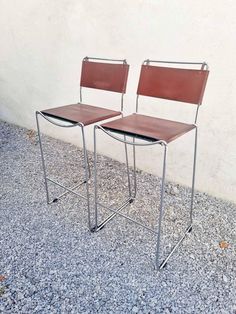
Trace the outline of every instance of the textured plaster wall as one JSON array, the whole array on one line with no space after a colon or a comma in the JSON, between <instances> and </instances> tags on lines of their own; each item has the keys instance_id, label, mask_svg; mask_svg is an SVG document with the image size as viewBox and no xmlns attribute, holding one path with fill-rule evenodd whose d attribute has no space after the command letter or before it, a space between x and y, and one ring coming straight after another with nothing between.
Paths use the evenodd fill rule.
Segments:
<instances>
[{"instance_id":1,"label":"textured plaster wall","mask_svg":"<svg viewBox=\"0 0 236 314\"><path fill-rule=\"evenodd\" d=\"M236 1L211 1L155 0L151 1L125 0L105 0L101 1L87 0L11 0L0 0L0 36L1 40L0 59L0 119L29 128L35 128L35 110L77 102L79 98L79 90L78 86L82 58L87 55L101 57L126 58L130 65L130 70L127 93L125 100L125 113L131 113L135 108L135 95L141 61L147 58L171 60L207 61L210 67L210 74L202 108L199 117L199 143L196 187L211 194L231 200L236 201L236 77L235 73L236 65L236 43L235 39L236 29ZM192 133L170 145L169 150L167 175L169 179L189 185L192 162L192 150L187 150L193 138ZM157 102L150 98L140 108L142 112L192 122L194 106ZM144 157L142 148L138 150L138 167L156 174L160 174L162 156L160 147L151 147ZM120 144L110 145L111 141L101 135L99 142L99 151L123 162L123 149ZM48 134L81 145L81 139L77 130L63 132L57 128L52 128L43 123L43 131ZM84 100L104 105L111 101L118 109L118 99L116 94L108 97L102 92L98 94L94 91L84 93ZM86 134L89 148L92 151L92 127L88 127Z\"/></svg>"}]
</instances>

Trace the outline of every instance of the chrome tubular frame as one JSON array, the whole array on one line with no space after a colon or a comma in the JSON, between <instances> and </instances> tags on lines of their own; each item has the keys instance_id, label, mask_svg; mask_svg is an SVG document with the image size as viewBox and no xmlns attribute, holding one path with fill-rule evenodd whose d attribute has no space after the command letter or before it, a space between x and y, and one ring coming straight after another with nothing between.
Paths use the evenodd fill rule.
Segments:
<instances>
[{"instance_id":1,"label":"chrome tubular frame","mask_svg":"<svg viewBox=\"0 0 236 314\"><path fill-rule=\"evenodd\" d=\"M70 193L87 200L88 214L88 226L90 230L92 229L91 220L90 208L89 193L89 187L88 187L90 176L91 178L91 173L89 165L88 156L85 142L84 125L81 123L69 124L67 125L56 122L49 118L40 111L36 111L36 119L38 135L41 155L43 171L47 202L49 204L56 202L62 197L67 194ZM42 140L41 135L39 121L38 116L41 116L49 122L57 126L67 128L80 127L82 133L83 151L83 157L85 173L85 179L80 183L76 185L71 188L67 187L48 177L47 174L45 160L44 156ZM67 191L50 201L49 194L48 181L57 185L65 189ZM86 196L83 195L74 191L77 188L84 184L86 184Z\"/></svg>"},{"instance_id":2,"label":"chrome tubular frame","mask_svg":"<svg viewBox=\"0 0 236 314\"><path fill-rule=\"evenodd\" d=\"M197 147L198 131L196 124L195 126L195 133L194 150L194 155L193 166L192 183L191 197L190 212L190 225L192 225L192 217L194 201L195 182L196 165L197 153Z\"/></svg>"},{"instance_id":3,"label":"chrome tubular frame","mask_svg":"<svg viewBox=\"0 0 236 314\"><path fill-rule=\"evenodd\" d=\"M87 56L83 58L83 61L94 60L102 61L115 62L123 62L124 64L128 64L127 63L126 59L114 59L106 58L90 57Z\"/></svg>"},{"instance_id":4,"label":"chrome tubular frame","mask_svg":"<svg viewBox=\"0 0 236 314\"><path fill-rule=\"evenodd\" d=\"M160 254L162 227L162 223L164 211L164 198L167 157L168 146L165 141L156 141L144 143L136 142L134 136L132 141L127 141L124 136L124 140L116 136L112 133L99 125L94 125L94 177L95 191L94 193L95 225L92 231L96 232L100 230L110 221L117 215L127 219L132 222L142 227L151 232L157 236L155 266L156 269L159 270L163 269L166 265L168 261L178 247L182 242L187 234L192 231L192 215L193 209L194 187L195 179L196 163L197 141L197 126L195 129L194 159L193 164L192 189L191 195L190 212L190 221L188 225L183 234L162 262L160 262ZM115 209L100 203L98 200L97 175L97 149L96 130L102 130L106 134L116 140L125 144L133 146L134 152L133 158L134 166L134 194L128 194L132 196L125 200L122 205ZM158 144L165 148L164 149L163 165L162 172L162 177L160 193L159 215L158 224L158 229L154 230L151 228L137 221L125 214L120 212L135 200L137 188L136 181L136 175L135 146L145 146L156 145ZM103 222L98 223L98 205L112 212L109 216L102 221ZM130 186L129 189L130 192Z\"/></svg>"},{"instance_id":5,"label":"chrome tubular frame","mask_svg":"<svg viewBox=\"0 0 236 314\"><path fill-rule=\"evenodd\" d=\"M206 62L189 62L183 61L181 62L177 61L167 61L153 60L147 59L145 60L144 60L143 64L158 63L171 64L188 65L201 65L201 67L202 71L205 67L207 71L208 70L208 66Z\"/></svg>"}]
</instances>

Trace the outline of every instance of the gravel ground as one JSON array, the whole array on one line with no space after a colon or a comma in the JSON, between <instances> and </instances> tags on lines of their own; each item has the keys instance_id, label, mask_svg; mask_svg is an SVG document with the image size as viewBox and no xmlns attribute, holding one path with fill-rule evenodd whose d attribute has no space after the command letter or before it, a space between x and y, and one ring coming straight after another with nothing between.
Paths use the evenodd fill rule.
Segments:
<instances>
[{"instance_id":1,"label":"gravel ground","mask_svg":"<svg viewBox=\"0 0 236 314\"><path fill-rule=\"evenodd\" d=\"M46 205L39 148L34 132L5 123L0 121L1 175L0 212L0 313L236 313L235 242L236 205L209 196L203 193L196 193L193 231L186 238L162 272L153 271L155 236L118 216L98 233L90 233L87 228L86 202L72 195L67 195L56 203ZM48 168L52 177L58 179L62 176L64 184L81 181L82 173L78 166L82 151L72 145L44 136L48 159ZM162 230L170 234L163 237L163 256L170 250L171 244L176 241L184 228L187 218L186 206L189 202L189 189L168 182L165 193L166 199L165 223ZM99 156L99 191L101 200L115 204L124 197L127 183L121 183L125 176L125 166L106 157ZM160 181L153 175L138 171L138 180L141 188L137 201L123 211L155 227L156 222L156 203L159 198L152 195ZM63 190L51 186L52 197ZM91 196L94 184L91 182ZM84 193L84 187L80 187L81 193ZM48 147L53 147L51 153ZM89 157L92 164L92 154ZM220 247L225 244L225 248Z\"/></svg>"}]
</instances>

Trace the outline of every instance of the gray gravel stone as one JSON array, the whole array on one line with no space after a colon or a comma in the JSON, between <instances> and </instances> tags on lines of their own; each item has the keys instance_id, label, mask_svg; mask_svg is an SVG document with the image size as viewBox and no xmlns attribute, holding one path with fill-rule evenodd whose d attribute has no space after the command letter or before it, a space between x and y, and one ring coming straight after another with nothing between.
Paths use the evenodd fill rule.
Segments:
<instances>
[{"instance_id":1,"label":"gray gravel stone","mask_svg":"<svg viewBox=\"0 0 236 314\"><path fill-rule=\"evenodd\" d=\"M5 314L24 313L150 313L236 313L236 285L235 270L236 262L235 245L236 205L210 196L204 193L196 192L193 229L170 260L165 270L159 273L153 270L156 237L118 216L98 233L90 233L87 228L87 214L85 201L69 194L57 202L50 205L46 204L39 147L35 133L0 121L0 149L1 155L0 168L1 178L0 221L0 274L7 278L1 282L0 312ZM75 146L44 136L48 170L55 180L61 179L64 185L75 184L84 178L81 166L82 152ZM189 189L168 182L165 195L165 210L162 242L163 246L162 257L165 256L186 226L190 193ZM98 159L100 201L116 206L127 194L127 183L124 165L100 155ZM153 194L160 182L159 178L138 170L137 175L140 188L137 201L123 211L155 228L157 224L157 212L159 197ZM64 191L60 188L50 185L50 196L54 197ZM218 244L223 240L229 243L228 249L221 249ZM90 184L91 204L93 195L93 177ZM89 159L92 165L93 156L89 153ZM106 212L100 209L100 214L104 217ZM81 187L80 192L85 194L85 188Z\"/></svg>"}]
</instances>

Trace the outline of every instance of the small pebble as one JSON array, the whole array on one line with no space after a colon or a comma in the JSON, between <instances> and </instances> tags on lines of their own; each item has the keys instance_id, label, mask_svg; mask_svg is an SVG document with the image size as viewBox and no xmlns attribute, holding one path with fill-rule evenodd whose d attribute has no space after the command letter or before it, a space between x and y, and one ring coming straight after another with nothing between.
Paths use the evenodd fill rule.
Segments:
<instances>
[{"instance_id":1,"label":"small pebble","mask_svg":"<svg viewBox=\"0 0 236 314\"><path fill-rule=\"evenodd\" d=\"M228 278L223 274L223 280L226 284L228 282Z\"/></svg>"},{"instance_id":2,"label":"small pebble","mask_svg":"<svg viewBox=\"0 0 236 314\"><path fill-rule=\"evenodd\" d=\"M134 306L132 309L132 313L138 313L139 310L137 306Z\"/></svg>"}]
</instances>

